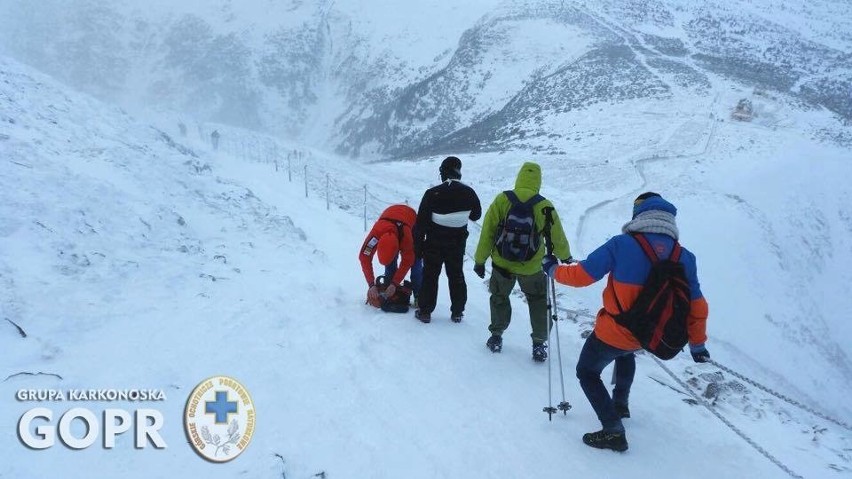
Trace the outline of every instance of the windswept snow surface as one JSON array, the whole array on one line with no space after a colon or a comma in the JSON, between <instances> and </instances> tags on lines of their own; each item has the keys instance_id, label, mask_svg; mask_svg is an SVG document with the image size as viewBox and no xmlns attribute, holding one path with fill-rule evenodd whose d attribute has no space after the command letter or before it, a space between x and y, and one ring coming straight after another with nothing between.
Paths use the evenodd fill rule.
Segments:
<instances>
[{"instance_id":1,"label":"windswept snow surface","mask_svg":"<svg viewBox=\"0 0 852 479\"><path fill-rule=\"evenodd\" d=\"M558 287L566 395L574 409L550 422L540 409L547 404L547 366L531 362L528 319L521 296L514 297L515 316L500 356L487 352L488 294L484 282L468 273L469 301L464 322L451 324L444 281L433 323L423 326L410 315L384 314L363 304L366 287L355 256L365 233L361 215L366 184L370 224L385 200L417 202L424 189L437 181L438 157L416 162L361 164L287 144L261 148L258 136L223 127L223 148L213 152L195 134L181 138L173 123L152 126L66 88L8 59L0 59L0 310L27 333L24 339L5 319L0 327L0 427L1 477L157 477L348 478L377 477L648 477L664 467L672 478L790 477L705 409L647 355L640 356L627 427L630 450L624 454L588 449L579 437L599 426L572 373L576 358L599 304L602 284L579 291ZM652 115L634 112L620 123L661 132L640 145L595 146L593 142L565 156L538 156L522 151L464 157L463 178L478 190L485 208L499 191L511 187L522 160L539 160L544 170L543 194L554 201L579 259L619 230L638 191L657 190L677 204L683 243L698 255L702 288L711 305L708 346L714 359L830 415L850 423L850 328L848 324L852 220L849 204L849 153L798 136L795 129L725 122L721 112L699 111L672 125L653 125ZM850 432L805 413L707 365L694 365L686 353L665 365L754 442L798 475L823 478L847 477L852 469ZM152 405L163 412L166 450L134 449L131 437L120 436L115 448L29 450L14 436L18 420L25 410L40 404L61 413L73 404L15 401L19 389L159 388L168 398ZM257 410L256 435L243 455L225 465L205 462L189 447L181 424L187 395L202 379L221 374L236 377L252 394ZM307 159L291 160L292 182L288 180L283 151L301 150ZM84 402L73 406L135 408L139 404ZM479 230L473 224L468 250L474 249ZM813 119L789 116L788 125ZM304 170L311 177L305 199ZM332 188L327 207L324 185Z\"/></svg>"}]
</instances>

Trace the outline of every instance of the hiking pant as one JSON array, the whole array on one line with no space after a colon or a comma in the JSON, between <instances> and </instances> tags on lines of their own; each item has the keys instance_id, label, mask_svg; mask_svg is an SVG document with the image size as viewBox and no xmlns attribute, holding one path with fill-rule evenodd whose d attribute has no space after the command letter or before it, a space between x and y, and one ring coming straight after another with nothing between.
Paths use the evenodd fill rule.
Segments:
<instances>
[{"instance_id":1,"label":"hiking pant","mask_svg":"<svg viewBox=\"0 0 852 479\"><path fill-rule=\"evenodd\" d=\"M501 335L510 325L512 310L509 296L515 285L516 281L520 284L521 291L525 294L528 305L533 342L544 343L548 338L547 291L548 285L546 276L540 271L532 275L514 275L492 264L492 272L489 282L491 321L489 331L494 335Z\"/></svg>"},{"instance_id":2,"label":"hiking pant","mask_svg":"<svg viewBox=\"0 0 852 479\"><path fill-rule=\"evenodd\" d=\"M467 299L467 290L463 270L463 264L467 234L455 237L438 239L427 239L423 246L423 278L418 299L418 306L421 312L430 313L434 311L437 300L438 284L442 266L446 269L451 303L451 315L459 315L464 311Z\"/></svg>"},{"instance_id":3,"label":"hiking pant","mask_svg":"<svg viewBox=\"0 0 852 479\"><path fill-rule=\"evenodd\" d=\"M576 373L583 391L596 413L603 427L606 432L623 432L624 428L621 419L615 411L614 403L627 405L631 386L635 375L635 354L631 351L622 350L608 345L600 340L592 333L586 340L579 357L576 369ZM614 380L615 384L611 398L601 378L602 370L615 360Z\"/></svg>"},{"instance_id":4,"label":"hiking pant","mask_svg":"<svg viewBox=\"0 0 852 479\"><path fill-rule=\"evenodd\" d=\"M412 286L412 291L415 297L417 297L421 286L423 273L423 261L419 258L415 258L414 264L412 266L409 275ZM398 269L397 261L399 256L398 256L386 266L384 276L389 280L394 277Z\"/></svg>"}]
</instances>

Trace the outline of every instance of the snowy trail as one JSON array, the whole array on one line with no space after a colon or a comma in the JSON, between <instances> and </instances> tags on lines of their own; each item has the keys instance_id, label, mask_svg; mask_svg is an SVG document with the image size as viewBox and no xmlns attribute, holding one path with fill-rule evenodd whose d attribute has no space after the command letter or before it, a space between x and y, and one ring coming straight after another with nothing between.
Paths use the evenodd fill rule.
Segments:
<instances>
[{"instance_id":1,"label":"snowy trail","mask_svg":"<svg viewBox=\"0 0 852 479\"><path fill-rule=\"evenodd\" d=\"M481 289L475 285L481 281L471 275L469 276L470 294L471 299L468 310L468 316L465 322L465 326L469 326L473 323L479 322L477 327L472 330L466 329L468 337L466 347L481 348L481 344L484 340L487 323L487 286L483 282L483 286ZM566 353L566 358L572 358L567 360L566 365L566 373L567 384L571 385L574 381L571 371L573 362L571 351L579 350L580 338L583 332L588 330L594 317L587 308L575 309L563 306L561 300L559 309L565 313L568 318L573 319L574 325L567 323L562 323L571 326L563 331L563 349ZM652 164L658 164L665 160L675 161L675 160L700 156L706 154L711 144L715 134L715 124L711 124L709 132L705 134L707 139L703 143L702 150L697 153L687 155L681 154L662 157L646 157L636 161L634 167L637 173L647 183L645 167ZM524 318L525 307L522 295L519 293L514 296L515 300L520 304L515 307L520 311L521 324L509 329L515 336L515 342L522 345L529 339L524 339L526 332L522 330L526 329ZM575 404L575 409L571 414L578 414L576 407L578 402L582 404L584 400L581 392L575 388L572 392L569 386L569 401ZM415 168L411 173L410 178L402 183L414 186L415 185L423 182L421 171ZM657 387L661 384L665 384L669 387L674 387L664 379L660 379L654 372L645 372L648 376ZM396 194L408 197L415 198L420 195L415 187L407 192L403 191ZM472 251L475 247L475 243L472 239L477 235L472 234L471 239L468 244L468 256L472 258ZM515 354L523 358L526 354L524 346L515 346ZM539 377L539 384L531 389L540 388L543 392L546 381L546 376ZM540 406L534 402L530 404L530 411L540 411ZM381 191L381 185L378 184L374 185L371 184L370 191ZM442 291L442 297L439 301L439 304L447 304L447 299ZM688 377L694 376L695 372L690 372L690 368L687 366L685 376ZM767 462L770 468L775 467L764 458L758 458L754 460L758 462L762 461ZM471 357L472 360L484 360L483 356L480 355ZM411 322L411 318L404 318L401 324L404 326L406 322ZM473 411L476 408L472 404L464 409ZM383 193L378 193L382 196L392 197L393 194ZM654 369L654 366L642 366L643 372L648 368ZM346 210L351 215L355 210L351 207ZM472 230L473 233L478 232L478 224ZM473 305L478 304L486 306L477 308ZM517 374L524 374L523 370L518 370ZM462 380L467 382L471 379L466 377ZM425 364L431 364L432 360L427 360ZM542 391L539 395L542 399L544 395ZM684 399L683 396L678 395L676 398ZM352 284L357 284L359 280L355 280ZM354 286L356 292L360 287ZM405 337L405 333L401 332L399 334ZM533 413L530 419L534 419L535 415ZM540 403L544 405L544 398ZM485 354L486 358L492 355ZM565 295L561 291L560 296ZM581 321L577 321L581 318L585 318ZM507 334L508 338L513 334ZM513 349L507 347L507 351ZM458 354L449 352L446 354ZM412 339L418 337L413 335ZM718 424L712 427L719 427ZM675 128L676 132L680 128ZM732 441L734 436L730 436ZM358 237L357 232L354 236ZM466 342L462 341L459 345ZM531 396L535 397L534 392ZM384 335L379 338L385 338ZM762 434L758 437L764 437ZM469 270L470 265L466 268ZM478 295L475 290L479 291ZM566 345L565 342L571 343ZM389 168L393 168L392 164ZM364 352L369 350L361 350Z\"/></svg>"},{"instance_id":2,"label":"snowy trail","mask_svg":"<svg viewBox=\"0 0 852 479\"><path fill-rule=\"evenodd\" d=\"M1 329L0 377L24 371L56 373L62 377L17 375L0 383L0 431L13 432L23 411L34 405L13 400L18 388L152 387L165 389L169 399L156 405L167 419L163 433L167 450L135 450L127 437L114 448L27 450L11 432L0 436L0 449L14 452L0 467L3 477L52 477L60 470L69 477L91 475L92 467L111 477L191 476L216 477L383 477L619 477L649 473L665 462L671 475L713 479L742 476L783 477L775 466L746 448L707 412L697 407L645 357L640 357L628 427L629 451L622 455L582 446L580 435L599 426L573 376L572 366L589 324L587 314L598 305L597 291L566 293L564 304L579 322L565 321L561 337L567 398L575 408L550 422L541 409L547 402L546 366L531 362L528 319L521 296L512 296L516 315L499 356L487 352L488 292L482 281L468 274L469 299L465 322L451 324L443 280L434 321L427 326L406 315L384 314L363 304L366 287L355 257L364 235L359 185L366 184L377 199L417 199L438 176L434 158L415 163L366 165L316 152L311 164L327 169L344 186L328 207L322 194L324 175L310 177L308 199L301 184L265 162L251 162L200 147L192 152L152 128L15 65L2 62L1 72L18 72L3 83L0 92L18 102L0 145L9 160L33 166L0 171L0 266L3 312L28 332L25 339L9 323ZM251 392L259 410L256 435L243 456L222 466L204 462L188 447L180 422L188 393L201 379L223 373L239 378ZM795 469L809 477L840 477L849 470L842 454L849 440L814 430L802 416L749 403L743 395L727 394L717 405L770 443L772 452L795 463ZM481 185L484 206L514 178L514 171L494 167L495 156L470 156L463 171ZM599 169L578 173L558 169L559 162L544 158L549 172L547 195L571 212L575 192L564 185L580 185ZM709 384L714 372L685 360L673 363L697 391ZM79 404L102 409L102 402Z\"/></svg>"},{"instance_id":3,"label":"snowy trail","mask_svg":"<svg viewBox=\"0 0 852 479\"><path fill-rule=\"evenodd\" d=\"M563 333L563 352L566 356L566 387L568 399L575 406L567 417L558 416L550 424L541 409L546 403L546 369L529 361L526 308L520 295L513 296L517 314L515 324L507 331L504 353L494 356L484 348L488 322L487 291L478 278L469 278L469 303L465 321L456 326L440 314L440 307L448 304L443 282L439 298L439 307L431 324L422 326L409 315L382 314L360 304L363 286L359 271L348 275L352 291L343 295L352 299L352 306L343 306L342 318L329 321L329 338L342 332L362 338L349 345L334 343L335 356L350 358L344 372L345 379L336 389L343 400L341 414L357 418L358 437L372 438L403 423L414 433L404 435L406 447L420 452L417 460L398 464L386 461L388 454L406 454L407 449L381 448L374 442L355 442L367 455L354 466L382 463L385 468L381 475L410 474L412 466L426 477L456 477L455 471L475 470L485 478L495 475L524 476L530 474L525 461L546 465L537 475L551 476L549 471L566 470L595 475L601 474L600 464L593 460L606 452L581 449L570 454L560 454L568 443L579 444L579 431L572 434L568 429L596 427L594 417L573 378L571 357L580 343L570 327ZM651 438L657 433L651 425L647 430L640 425L635 433L637 454L655 456L653 443L666 437ZM388 376L399 375L399 369L382 361L384 357L403 358L417 372L414 377L398 376L392 385L387 383ZM458 437L466 437L462 455L434 450L435 442L453 444ZM326 251L332 264L352 260L349 249L331 248ZM631 465L611 460L605 476L627 473ZM357 408L362 404L376 404L377 399L382 406L377 415ZM349 224L353 236L360 237L357 219L351 218L337 225ZM522 462L482 460L492 456L523 458ZM712 419L697 415L693 420L711 425ZM576 461L582 457L592 461L589 466L578 465ZM750 467L764 469L758 459ZM455 417L456 425L445 422ZM378 400L376 395L393 399ZM263 190L252 188L260 196Z\"/></svg>"},{"instance_id":4,"label":"snowy trail","mask_svg":"<svg viewBox=\"0 0 852 479\"><path fill-rule=\"evenodd\" d=\"M639 159L634 164L637 174L642 178L644 183L647 184L647 176L646 167L653 165L664 164L668 161L674 161L686 159L706 157L716 136L717 123L711 114L709 125L704 133L698 135L696 140L685 143L692 144L700 140L700 150L692 153L683 153L664 156L650 156ZM590 328L594 315L590 313L588 308L573 309L561 305L565 302L560 300L560 305L558 309L576 324L576 334L572 333L573 327L562 333L569 341L573 338L580 338L583 332ZM572 360L569 359L567 368L569 381L573 381L573 377L570 372ZM696 373L687 366L684 377L692 377ZM668 138L663 140L659 144L667 143L681 128L675 128L674 132ZM472 250L476 244L468 243L468 257L472 258ZM471 232L477 232L481 228L476 223ZM518 300L523 301L522 295L516 292L515 296ZM757 434L757 441L767 436L763 434ZM758 452L762 454L762 447L758 445ZM417 183L417 179L413 177L411 183ZM559 292L560 297L566 296L564 292ZM649 374L649 378L654 379L655 375ZM563 349L571 351L571 347ZM584 318L582 322L579 322L580 318ZM754 441L750 437L747 441ZM570 352L566 357L571 357ZM718 97L714 101L715 106ZM625 196L629 196L633 193L629 193ZM578 399L582 401L582 395Z\"/></svg>"},{"instance_id":5,"label":"snowy trail","mask_svg":"<svg viewBox=\"0 0 852 479\"><path fill-rule=\"evenodd\" d=\"M602 210L611 204L618 202L619 206L623 203L630 204L635 197L640 193L648 190L649 181L646 172L646 166L657 163L668 163L680 160L704 157L708 152L713 141L717 125L713 115L718 99L718 94L710 107L710 118L706 133L701 135L707 138L700 152L689 154L677 154L661 156L657 152L636 160L632 160L631 164L640 180L640 185L629 192L615 197L603 200L585 209L579 218L576 230L576 237L579 243L583 245L588 244L585 240L585 231L588 218ZM679 133L680 129L675 129L669 136L662 139L651 149L656 149L668 143ZM683 122L687 124L690 120Z\"/></svg>"}]
</instances>

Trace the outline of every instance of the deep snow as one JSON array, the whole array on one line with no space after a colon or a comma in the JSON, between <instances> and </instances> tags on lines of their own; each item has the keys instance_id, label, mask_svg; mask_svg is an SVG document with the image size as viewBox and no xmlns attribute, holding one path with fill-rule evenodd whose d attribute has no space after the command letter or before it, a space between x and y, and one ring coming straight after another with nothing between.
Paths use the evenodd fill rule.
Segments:
<instances>
[{"instance_id":1,"label":"deep snow","mask_svg":"<svg viewBox=\"0 0 852 479\"><path fill-rule=\"evenodd\" d=\"M277 143L278 150L258 146L274 140L219 125L204 125L204 134L217 127L224 134L222 150L213 152L192 128L184 139L170 118L147 124L71 90L9 59L0 59L0 307L4 316L27 331L24 339L10 323L0 327L3 380L0 391L3 460L0 477L88 477L94 468L104 477L310 477L325 471L326 477L600 477L649 476L663 465L673 477L788 477L699 405L647 357L640 357L627 428L631 448L625 455L589 449L578 438L599 426L573 377L574 361L599 303L601 284L580 291L560 287L561 334L567 398L575 408L550 422L541 410L546 403L546 367L530 360L528 323L521 297L514 298L515 315L501 355L487 353L488 295L482 280L468 274L470 297L464 323L449 323L447 294L442 289L433 324L423 326L409 315L383 314L364 305L365 285L355 257L363 236L364 184L370 223L387 201L416 201L437 178L438 157L416 162L357 163L292 144ZM784 126L732 123L718 101L673 124L659 126L640 104L618 119L626 130L624 144L594 145L557 158L518 151L462 157L464 179L476 188L486 207L496 193L511 186L522 160L540 161L545 175L542 193L556 203L576 257L582 257L620 228L638 191L658 190L678 206L683 243L697 254L702 288L711 305L708 346L714 359L833 417L850 422L850 327L841 312L849 310L850 219L847 152L800 136L795 126L819 119L819 112L803 113L766 100ZM133 450L130 438L121 437L116 448L27 450L13 434L21 414L35 404L13 399L19 388L163 388L166 450ZM713 407L781 462L803 477L844 477L850 472L850 432L789 406L706 365L694 365L686 354L666 364L698 394L714 388ZM186 443L180 422L187 395L200 380L218 373L236 377L251 391L258 411L257 433L243 456L225 465L205 463ZM306 159L292 161L293 183L287 181L285 151L300 150ZM606 111L585 117L587 123L619 117ZM326 177L333 190L328 211L324 197ZM302 176L306 163L310 180L307 200ZM20 372L45 372L63 377L14 375ZM270 161L270 151L279 153L279 172ZM474 224L468 248L473 249L479 232ZM648 139L629 149L630 135ZM71 404L47 404L60 412Z\"/></svg>"}]
</instances>

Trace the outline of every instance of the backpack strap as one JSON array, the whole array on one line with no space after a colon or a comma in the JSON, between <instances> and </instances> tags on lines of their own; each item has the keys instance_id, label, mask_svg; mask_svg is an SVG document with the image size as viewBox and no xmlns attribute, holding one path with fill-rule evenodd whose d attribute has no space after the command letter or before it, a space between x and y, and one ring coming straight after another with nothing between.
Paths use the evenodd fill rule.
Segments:
<instances>
[{"instance_id":1,"label":"backpack strap","mask_svg":"<svg viewBox=\"0 0 852 479\"><path fill-rule=\"evenodd\" d=\"M612 275L610 274L608 279L608 283L607 288L609 288L612 293L616 303L616 305L619 311L619 315L613 315L609 313L614 319L617 323L623 326L624 324L620 321L619 321L624 312L624 310L618 298L617 293L614 288L613 283Z\"/></svg>"},{"instance_id":2,"label":"backpack strap","mask_svg":"<svg viewBox=\"0 0 852 479\"><path fill-rule=\"evenodd\" d=\"M674 262L679 262L682 248L677 240L675 242L669 259Z\"/></svg>"},{"instance_id":3,"label":"backpack strap","mask_svg":"<svg viewBox=\"0 0 852 479\"><path fill-rule=\"evenodd\" d=\"M388 221L393 223L396 225L397 229L398 240L401 246L404 235L404 232L403 223L400 221L385 217L383 217L379 219L381 220Z\"/></svg>"},{"instance_id":4,"label":"backpack strap","mask_svg":"<svg viewBox=\"0 0 852 479\"><path fill-rule=\"evenodd\" d=\"M513 190L507 190L503 192L512 204L513 206L519 204L527 204L534 205L546 198L537 193L526 201L521 201L518 197Z\"/></svg>"},{"instance_id":5,"label":"backpack strap","mask_svg":"<svg viewBox=\"0 0 852 479\"><path fill-rule=\"evenodd\" d=\"M639 233L631 235L638 243L646 256L651 262L652 264L657 262L659 259L658 255L655 252L645 236Z\"/></svg>"},{"instance_id":6,"label":"backpack strap","mask_svg":"<svg viewBox=\"0 0 852 479\"><path fill-rule=\"evenodd\" d=\"M633 233L631 236L637 241L645 254L648 257L652 264L657 262L659 258L650 243L645 236L639 233ZM674 262L679 262L682 249L678 241L675 240L669 259ZM612 285L612 277L610 274L609 285L612 291L620 314L617 316L619 316L625 312ZM615 317L616 323L624 325L620 322L618 317Z\"/></svg>"},{"instance_id":7,"label":"backpack strap","mask_svg":"<svg viewBox=\"0 0 852 479\"><path fill-rule=\"evenodd\" d=\"M516 205L521 203L519 199L515 193L511 190L507 190L502 193L507 197L510 202L510 206L509 211ZM506 220L506 216L500 219L497 227L499 231L505 226ZM500 237L494 237L495 245L500 239Z\"/></svg>"},{"instance_id":8,"label":"backpack strap","mask_svg":"<svg viewBox=\"0 0 852 479\"><path fill-rule=\"evenodd\" d=\"M537 193L526 202L533 206L537 204L545 199L544 197Z\"/></svg>"},{"instance_id":9,"label":"backpack strap","mask_svg":"<svg viewBox=\"0 0 852 479\"><path fill-rule=\"evenodd\" d=\"M647 257L653 263L657 262L659 258L650 243L644 235L637 233L630 235L637 241ZM677 240L675 240L672 250L668 259L674 262L679 262L682 248Z\"/></svg>"},{"instance_id":10,"label":"backpack strap","mask_svg":"<svg viewBox=\"0 0 852 479\"><path fill-rule=\"evenodd\" d=\"M507 190L503 192L513 206L519 203L521 203L519 199L515 193L511 190Z\"/></svg>"}]
</instances>

